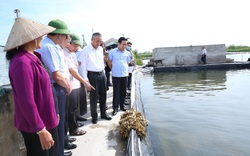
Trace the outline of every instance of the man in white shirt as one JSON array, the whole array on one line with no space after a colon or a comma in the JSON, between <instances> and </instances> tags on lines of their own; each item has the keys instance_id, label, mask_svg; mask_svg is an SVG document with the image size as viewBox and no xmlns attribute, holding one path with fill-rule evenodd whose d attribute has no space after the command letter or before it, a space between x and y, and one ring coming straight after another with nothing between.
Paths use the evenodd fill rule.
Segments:
<instances>
[{"instance_id":1,"label":"man in white shirt","mask_svg":"<svg viewBox=\"0 0 250 156\"><path fill-rule=\"evenodd\" d=\"M78 107L78 121L86 121L85 118L81 117L87 113L87 92L85 87L82 83L81 85L80 90L80 103ZM78 71L82 78L84 76L80 74L82 73L81 71L82 67L81 69L82 66L80 60L80 55L82 51L83 50L79 47L76 51L75 53L77 60L79 64L79 66Z\"/></svg>"},{"instance_id":2,"label":"man in white shirt","mask_svg":"<svg viewBox=\"0 0 250 156\"><path fill-rule=\"evenodd\" d=\"M90 106L91 110L92 122L94 124L96 124L98 120L97 119L98 115L97 110L97 99L99 94L100 108L101 119L102 118L108 120L109 120L113 119L111 117L107 115L106 108L106 95L107 97L106 88L106 77L104 71L104 69L103 48L99 45L102 43L102 35L99 33L94 33L91 40L91 44L90 44L83 48L82 52L81 52L78 60L80 63L80 73L83 77L84 79L89 80L90 84L96 89L90 91Z\"/></svg>"},{"instance_id":3,"label":"man in white shirt","mask_svg":"<svg viewBox=\"0 0 250 156\"><path fill-rule=\"evenodd\" d=\"M79 104L79 95L80 83L81 83L86 86L87 89L89 90L94 89L91 85L78 74L78 63L76 57L74 53L78 48L81 44L80 38L75 34L71 34L71 39L70 44L67 45L66 48L63 49L67 66L70 73L70 75L69 80L72 86L72 92L69 94L68 99L68 105L67 103L68 109L68 117L66 122L67 124L67 128L69 128L69 131L70 135L83 135L87 132L85 131L77 128L83 125L78 125L81 123L77 123L77 107ZM67 122L68 120L68 124Z\"/></svg>"},{"instance_id":4,"label":"man in white shirt","mask_svg":"<svg viewBox=\"0 0 250 156\"><path fill-rule=\"evenodd\" d=\"M202 60L205 65L206 63L206 58L207 52L205 48L206 47L202 47L202 53L201 60Z\"/></svg>"}]
</instances>

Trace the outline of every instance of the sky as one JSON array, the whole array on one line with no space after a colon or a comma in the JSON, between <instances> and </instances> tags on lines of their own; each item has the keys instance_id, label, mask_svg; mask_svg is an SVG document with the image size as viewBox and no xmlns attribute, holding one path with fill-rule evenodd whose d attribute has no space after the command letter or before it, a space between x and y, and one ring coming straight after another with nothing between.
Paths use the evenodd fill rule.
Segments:
<instances>
[{"instance_id":1,"label":"sky","mask_svg":"<svg viewBox=\"0 0 250 156\"><path fill-rule=\"evenodd\" d=\"M36 21L44 24L48 24L50 20L59 19L66 22L71 32L80 36L84 34L86 43L90 45L92 32L100 32L103 37L103 41L113 38L117 39L122 36L128 37L133 44L133 49L137 49L138 52L152 51L156 47L167 47L216 44L237 45L245 45L250 46L250 25L249 18L250 12L248 0L157 0L68 0L0 0L0 45L5 45L10 31L13 25L16 15L13 10L17 8L21 11L21 17Z\"/></svg>"}]
</instances>

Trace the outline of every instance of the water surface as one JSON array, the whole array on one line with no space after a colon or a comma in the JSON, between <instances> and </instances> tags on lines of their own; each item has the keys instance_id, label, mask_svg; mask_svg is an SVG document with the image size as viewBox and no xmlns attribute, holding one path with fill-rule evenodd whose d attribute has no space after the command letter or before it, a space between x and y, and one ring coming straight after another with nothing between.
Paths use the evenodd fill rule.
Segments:
<instances>
[{"instance_id":1,"label":"water surface","mask_svg":"<svg viewBox=\"0 0 250 156\"><path fill-rule=\"evenodd\" d=\"M250 86L250 70L215 70L213 71L181 72L173 73L162 73L151 75L144 75L140 81L142 100L145 108L146 116L149 121L149 134L154 149L155 155L160 156L166 155L173 156L246 156L250 155L250 96L249 92Z\"/></svg>"},{"instance_id":2,"label":"water surface","mask_svg":"<svg viewBox=\"0 0 250 156\"><path fill-rule=\"evenodd\" d=\"M5 84L9 84L8 71L8 62L5 58L5 54L7 53L3 52L3 48L0 48L0 86Z\"/></svg>"}]
</instances>

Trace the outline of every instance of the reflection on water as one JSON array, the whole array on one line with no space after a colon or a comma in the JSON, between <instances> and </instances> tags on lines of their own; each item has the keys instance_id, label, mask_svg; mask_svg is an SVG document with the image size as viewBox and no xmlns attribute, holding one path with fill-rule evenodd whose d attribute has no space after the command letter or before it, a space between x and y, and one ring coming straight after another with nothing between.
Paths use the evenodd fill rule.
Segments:
<instances>
[{"instance_id":1,"label":"reflection on water","mask_svg":"<svg viewBox=\"0 0 250 156\"><path fill-rule=\"evenodd\" d=\"M155 79L154 83L153 83L155 91L156 89L157 91L156 95L157 94L161 94L165 95L160 97L164 98L168 98L168 95L163 93L179 92L177 93L180 93L176 95L179 95L188 96L187 92L198 94L202 94L207 93L202 91L217 90L221 90L226 89L225 83L226 79L226 71L222 70L224 71L209 71L191 72L187 72L167 73L163 73L155 74L153 78ZM184 93L186 94L181 94Z\"/></svg>"},{"instance_id":2,"label":"reflection on water","mask_svg":"<svg viewBox=\"0 0 250 156\"><path fill-rule=\"evenodd\" d=\"M250 106L249 102L250 98L249 94L250 82L249 84L250 70L233 70L229 71L223 70L217 70L215 71L181 72L173 73L164 73L156 74L152 76L148 75L143 76L140 82L142 99L147 117L149 121L149 133L155 153L155 155L186 156L198 156L202 155L209 156L247 156L250 152Z\"/></svg>"}]
</instances>

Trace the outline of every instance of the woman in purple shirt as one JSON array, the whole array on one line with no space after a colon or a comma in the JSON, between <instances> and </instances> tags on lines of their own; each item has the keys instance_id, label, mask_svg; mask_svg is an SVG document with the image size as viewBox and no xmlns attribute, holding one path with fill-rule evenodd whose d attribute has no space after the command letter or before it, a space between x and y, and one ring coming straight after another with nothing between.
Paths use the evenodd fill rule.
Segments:
<instances>
[{"instance_id":1,"label":"woman in purple shirt","mask_svg":"<svg viewBox=\"0 0 250 156\"><path fill-rule=\"evenodd\" d=\"M56 145L58 141L57 131L58 119L56 114L50 79L40 60L40 55L34 51L41 47L41 41L43 36L55 30L53 27L41 24L33 21L18 17L15 21L6 44L4 51L7 51L6 58L10 60L9 69L9 77L13 91L15 107L15 127L21 132L24 139L27 150L27 156L57 156L58 150Z\"/></svg>"}]
</instances>

